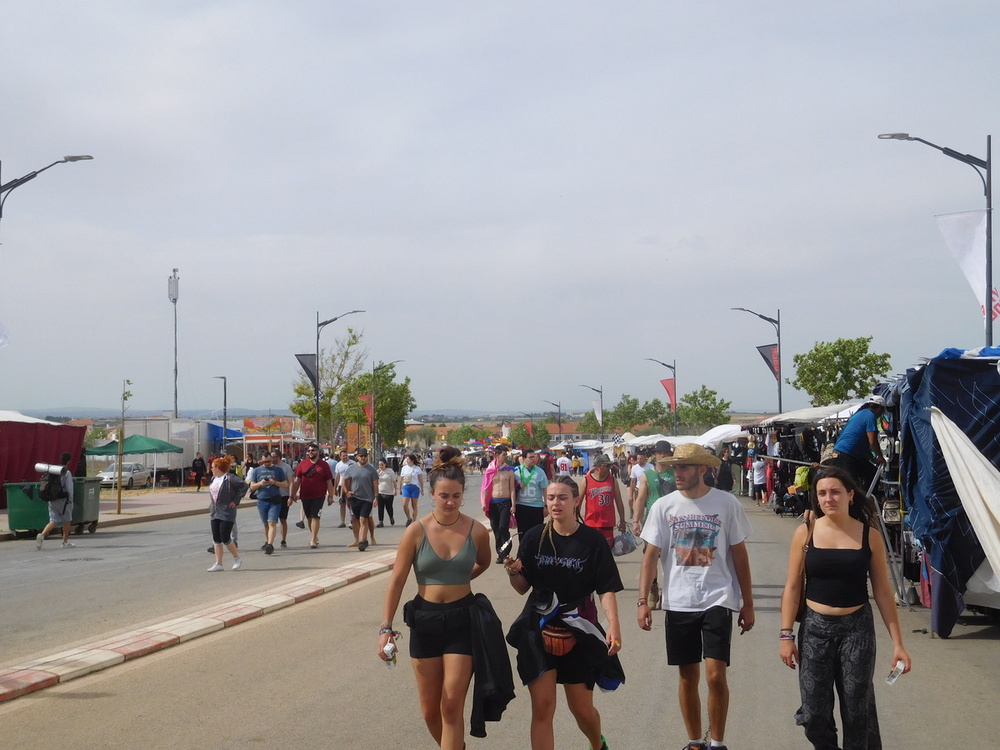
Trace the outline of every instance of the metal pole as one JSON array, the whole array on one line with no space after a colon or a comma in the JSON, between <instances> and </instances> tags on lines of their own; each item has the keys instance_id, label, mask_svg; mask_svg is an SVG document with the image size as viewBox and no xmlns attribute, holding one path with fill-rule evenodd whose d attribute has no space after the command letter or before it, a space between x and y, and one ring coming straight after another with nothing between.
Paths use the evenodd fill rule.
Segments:
<instances>
[{"instance_id":1,"label":"metal pole","mask_svg":"<svg viewBox=\"0 0 1000 750\"><path fill-rule=\"evenodd\" d=\"M777 311L777 321L776 325L777 333L777 360L778 410L779 414L783 413L782 398L782 373L781 350L781 336L780 313L780 308Z\"/></svg>"},{"instance_id":2,"label":"metal pole","mask_svg":"<svg viewBox=\"0 0 1000 750\"><path fill-rule=\"evenodd\" d=\"M315 343L316 365L316 381L314 384L314 429L315 433L314 438L320 451L322 450L320 438L320 418L319 405L320 401L319 392L319 388L321 381L320 347L319 349L321 327L319 317L319 313L317 310L316 317L316 339Z\"/></svg>"},{"instance_id":3,"label":"metal pole","mask_svg":"<svg viewBox=\"0 0 1000 750\"><path fill-rule=\"evenodd\" d=\"M986 304L985 311L985 343L988 348L993 345L993 316L994 302L992 296L993 281L992 224L992 190L991 167L991 135L987 135L986 178L986 203L987 207L986 224L986 285L985 300Z\"/></svg>"},{"instance_id":4,"label":"metal pole","mask_svg":"<svg viewBox=\"0 0 1000 750\"><path fill-rule=\"evenodd\" d=\"M549 401L545 401L545 402L557 407L557 422L559 433L558 442L562 442L561 412L561 402L558 403Z\"/></svg>"},{"instance_id":5,"label":"metal pole","mask_svg":"<svg viewBox=\"0 0 1000 750\"><path fill-rule=\"evenodd\" d=\"M174 267L172 276L168 278L168 297L173 304L174 322L174 419L179 418L178 405L178 349L177 326L177 303L179 296L179 278L177 275L178 269Z\"/></svg>"}]
</instances>

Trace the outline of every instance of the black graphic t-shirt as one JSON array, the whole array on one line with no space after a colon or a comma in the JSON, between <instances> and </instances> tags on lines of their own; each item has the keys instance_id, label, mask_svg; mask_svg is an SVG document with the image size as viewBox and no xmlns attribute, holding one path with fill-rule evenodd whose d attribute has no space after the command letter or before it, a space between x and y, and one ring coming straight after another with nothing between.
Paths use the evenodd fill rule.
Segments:
<instances>
[{"instance_id":1,"label":"black graphic t-shirt","mask_svg":"<svg viewBox=\"0 0 1000 750\"><path fill-rule=\"evenodd\" d=\"M576 532L568 536L562 536L554 532L539 544L544 526L535 526L525 534L520 543L518 557L522 560L524 577L532 587L553 591L561 602L569 603L595 592L599 594L622 591L623 586L617 566L608 543L601 532L581 523Z\"/></svg>"}]
</instances>

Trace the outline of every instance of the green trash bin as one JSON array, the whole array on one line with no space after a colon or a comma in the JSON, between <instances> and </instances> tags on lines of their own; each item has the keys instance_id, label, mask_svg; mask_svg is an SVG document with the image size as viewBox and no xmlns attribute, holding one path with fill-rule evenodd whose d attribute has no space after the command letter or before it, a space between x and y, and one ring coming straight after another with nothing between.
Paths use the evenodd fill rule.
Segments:
<instances>
[{"instance_id":1,"label":"green trash bin","mask_svg":"<svg viewBox=\"0 0 1000 750\"><path fill-rule=\"evenodd\" d=\"M42 530L48 522L48 504L38 498L38 482L33 482L5 483L8 506L8 518L10 529L17 536L27 533L33 536ZM85 525L91 533L95 533L98 524L100 487L99 478L74 478L74 507L72 519L76 534L81 534Z\"/></svg>"}]
</instances>

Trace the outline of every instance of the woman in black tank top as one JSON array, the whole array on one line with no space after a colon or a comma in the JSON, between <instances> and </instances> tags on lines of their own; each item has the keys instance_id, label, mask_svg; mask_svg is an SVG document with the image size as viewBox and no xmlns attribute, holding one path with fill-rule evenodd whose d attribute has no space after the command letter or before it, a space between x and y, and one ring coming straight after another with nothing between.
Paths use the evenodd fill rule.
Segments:
<instances>
[{"instance_id":1,"label":"woman in black tank top","mask_svg":"<svg viewBox=\"0 0 1000 750\"><path fill-rule=\"evenodd\" d=\"M907 673L912 665L903 643L894 597L888 578L886 553L882 538L873 525L877 511L874 501L863 493L851 475L836 467L825 467L817 473L809 494L816 521L800 526L793 535L789 557L788 574L781 605L780 658L791 669L799 668L801 705L796 714L796 722L803 727L807 738L816 749L842 747L846 750L880 750L882 746L874 700L875 642L874 620L867 593L867 580L871 581L872 594L894 646L889 671L901 660ZM841 708L843 744L839 745L833 711L835 687ZM798 633L799 644L796 648L794 627L805 576L805 607Z\"/></svg>"}]
</instances>

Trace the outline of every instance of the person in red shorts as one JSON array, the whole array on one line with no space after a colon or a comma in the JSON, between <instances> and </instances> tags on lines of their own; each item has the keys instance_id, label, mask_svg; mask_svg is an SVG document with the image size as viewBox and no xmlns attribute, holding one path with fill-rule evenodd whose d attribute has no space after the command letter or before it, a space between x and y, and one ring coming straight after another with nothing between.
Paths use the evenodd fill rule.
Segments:
<instances>
[{"instance_id":1,"label":"person in red shorts","mask_svg":"<svg viewBox=\"0 0 1000 750\"><path fill-rule=\"evenodd\" d=\"M618 483L610 470L610 457L600 452L595 458L593 468L586 473L584 480L584 524L602 532L609 544L613 545L614 533L616 526L620 532L625 530L626 524L623 501Z\"/></svg>"}]
</instances>

